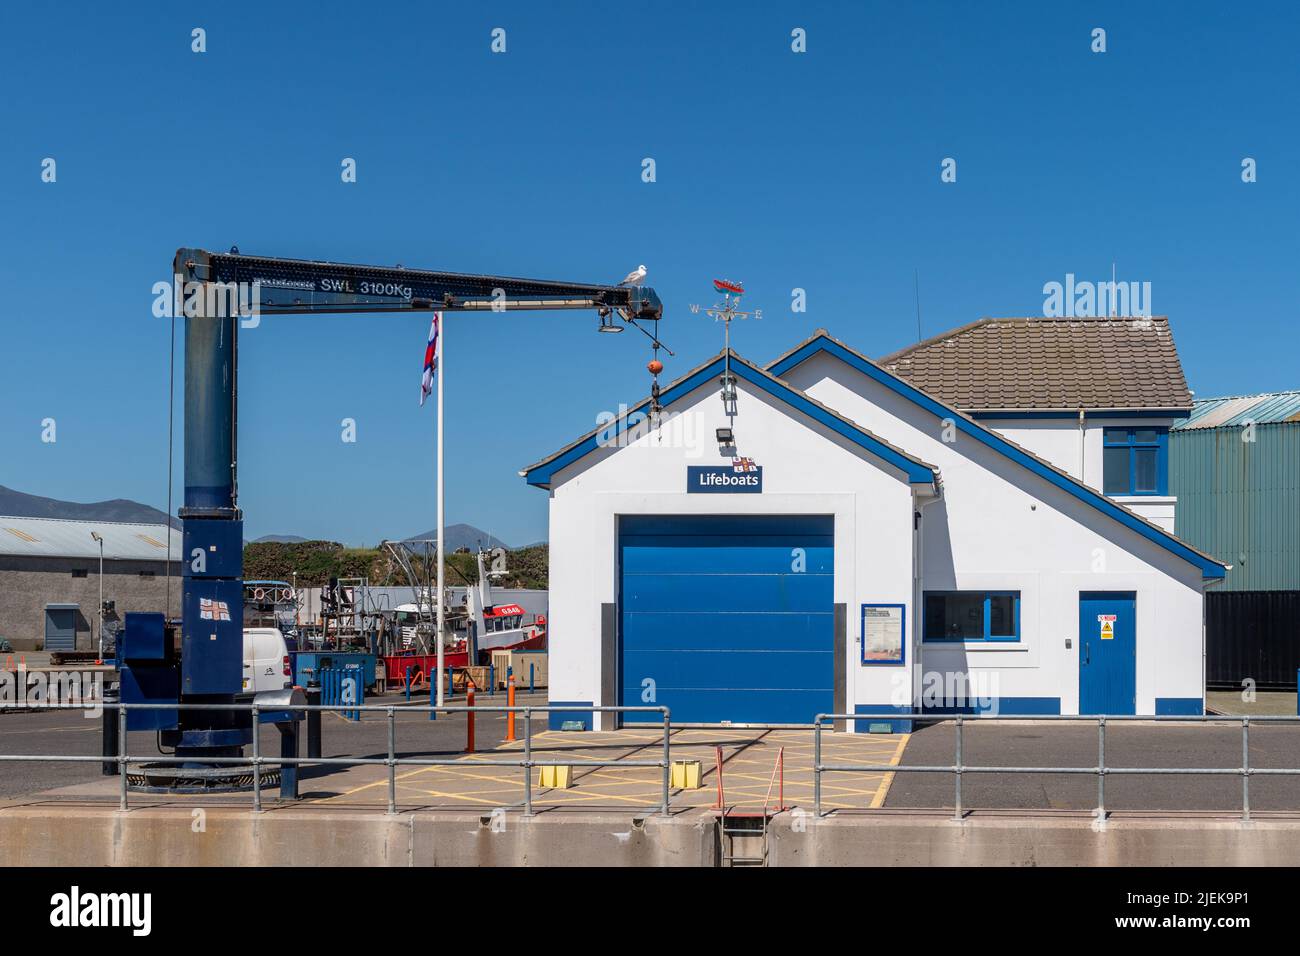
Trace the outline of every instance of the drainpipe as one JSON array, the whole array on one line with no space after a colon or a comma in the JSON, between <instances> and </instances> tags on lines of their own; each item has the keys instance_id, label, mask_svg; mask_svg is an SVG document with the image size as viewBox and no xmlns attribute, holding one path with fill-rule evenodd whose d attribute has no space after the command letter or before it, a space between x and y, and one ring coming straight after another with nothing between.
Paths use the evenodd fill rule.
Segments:
<instances>
[{"instance_id":1,"label":"drainpipe","mask_svg":"<svg viewBox=\"0 0 1300 956\"><path fill-rule=\"evenodd\" d=\"M1207 604L1206 599L1211 588L1224 584L1226 580L1226 578L1201 582L1202 602L1201 645L1201 671L1200 684L1203 703L1206 699L1206 680L1208 665L1207 657L1208 653L1207 643L1208 635ZM1203 714L1208 713L1208 708L1203 704ZM1230 571L1233 566L1228 564L1225 570Z\"/></svg>"},{"instance_id":2,"label":"drainpipe","mask_svg":"<svg viewBox=\"0 0 1300 956\"><path fill-rule=\"evenodd\" d=\"M924 672L922 665L922 655L923 643L920 632L921 610L923 598L923 572L924 566L922 525L924 509L941 499L938 495L923 501L916 499L913 517L913 622L911 626L911 638L915 643L915 652L911 655L912 667L912 706L919 710Z\"/></svg>"},{"instance_id":3,"label":"drainpipe","mask_svg":"<svg viewBox=\"0 0 1300 956\"><path fill-rule=\"evenodd\" d=\"M1079 480L1087 485L1085 474L1085 459L1086 437L1085 410L1081 407L1078 412L1079 440Z\"/></svg>"}]
</instances>

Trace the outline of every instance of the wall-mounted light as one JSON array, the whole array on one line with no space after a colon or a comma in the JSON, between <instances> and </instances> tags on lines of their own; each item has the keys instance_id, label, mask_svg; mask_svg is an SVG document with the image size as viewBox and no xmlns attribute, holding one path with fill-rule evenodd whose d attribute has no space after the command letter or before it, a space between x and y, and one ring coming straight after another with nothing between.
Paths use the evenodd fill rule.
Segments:
<instances>
[{"instance_id":1,"label":"wall-mounted light","mask_svg":"<svg viewBox=\"0 0 1300 956\"><path fill-rule=\"evenodd\" d=\"M732 428L728 427L720 427L716 429L716 436L718 444L722 446L730 446L734 445L734 434Z\"/></svg>"}]
</instances>

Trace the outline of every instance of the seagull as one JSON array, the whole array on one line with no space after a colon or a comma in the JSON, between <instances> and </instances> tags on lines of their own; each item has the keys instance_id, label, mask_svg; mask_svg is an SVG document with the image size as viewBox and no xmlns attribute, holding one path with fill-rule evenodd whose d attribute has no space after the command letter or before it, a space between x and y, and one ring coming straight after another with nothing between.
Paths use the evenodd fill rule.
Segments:
<instances>
[{"instance_id":1,"label":"seagull","mask_svg":"<svg viewBox=\"0 0 1300 956\"><path fill-rule=\"evenodd\" d=\"M647 274L647 270L645 264L640 264L637 269L629 273L619 284L621 286L640 286Z\"/></svg>"}]
</instances>

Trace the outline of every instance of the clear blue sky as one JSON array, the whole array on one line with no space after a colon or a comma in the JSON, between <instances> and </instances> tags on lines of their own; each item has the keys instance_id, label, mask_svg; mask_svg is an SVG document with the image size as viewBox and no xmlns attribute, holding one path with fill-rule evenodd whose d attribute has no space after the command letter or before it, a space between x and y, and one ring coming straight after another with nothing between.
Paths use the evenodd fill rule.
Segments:
<instances>
[{"instance_id":1,"label":"clear blue sky","mask_svg":"<svg viewBox=\"0 0 1300 956\"><path fill-rule=\"evenodd\" d=\"M821 325L875 356L916 339L913 269L919 269L926 335L988 315L1041 314L1044 282L1075 276L1151 281L1154 312L1170 316L1191 385L1200 396L1300 387L1296 357L1300 202L1300 24L1294 4L1053 3L635 4L298 4L201 5L9 4L0 15L0 56L4 65L0 155L0 484L58 498L166 501L167 321L152 317L152 283L166 279L177 246L585 281L617 280L642 261L667 306L668 380L719 349L722 331L687 304L711 301L710 277L742 279L766 317L736 330L737 350L765 362ZM432 526L434 408L417 406L425 317L270 318L241 337L241 499L248 537L287 532L362 543ZM596 413L645 396L649 351L641 335L599 336L584 312L448 317L448 520L471 522L515 544L546 537L546 493L525 486L516 471L594 426ZM1258 160L1258 183L1241 183L1242 157ZM358 443L339 441L342 418L357 419ZM206 28L208 53L191 53L191 28ZM340 182L342 158L357 159L358 183ZM939 182L944 157L958 160L957 183ZM790 51L792 28L807 29L807 54ZM1107 53L1090 52L1092 28L1107 29ZM40 182L42 158L57 159L57 183ZM790 312L792 288L807 289L807 313ZM492 28L506 29L507 53L490 53ZM641 182L642 158L656 159L657 183ZM57 443L40 442L45 417L57 419Z\"/></svg>"}]
</instances>

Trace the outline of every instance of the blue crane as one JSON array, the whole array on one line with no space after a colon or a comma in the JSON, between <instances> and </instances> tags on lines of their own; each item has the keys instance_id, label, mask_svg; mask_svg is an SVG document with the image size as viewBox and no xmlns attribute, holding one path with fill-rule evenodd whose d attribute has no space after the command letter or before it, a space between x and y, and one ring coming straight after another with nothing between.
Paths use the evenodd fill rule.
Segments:
<instances>
[{"instance_id":1,"label":"blue crane","mask_svg":"<svg viewBox=\"0 0 1300 956\"><path fill-rule=\"evenodd\" d=\"M187 774L170 773L158 779L201 785L203 771L222 779L221 766L204 760L237 757L253 735L248 712L186 709L186 704L230 704L241 691L243 650L243 520L238 504L237 464L238 334L242 316L254 305L259 315L435 311L596 310L601 330L620 331L622 323L657 322L662 316L662 303L651 287L590 284L255 256L182 248L175 255L176 300L185 319L184 364L184 498L180 511L183 539L183 589L179 663L173 659L169 640L163 640L161 615L129 615L118 652L123 702L176 703L176 709L129 711L128 730L158 730L160 744L186 760Z\"/></svg>"}]
</instances>

